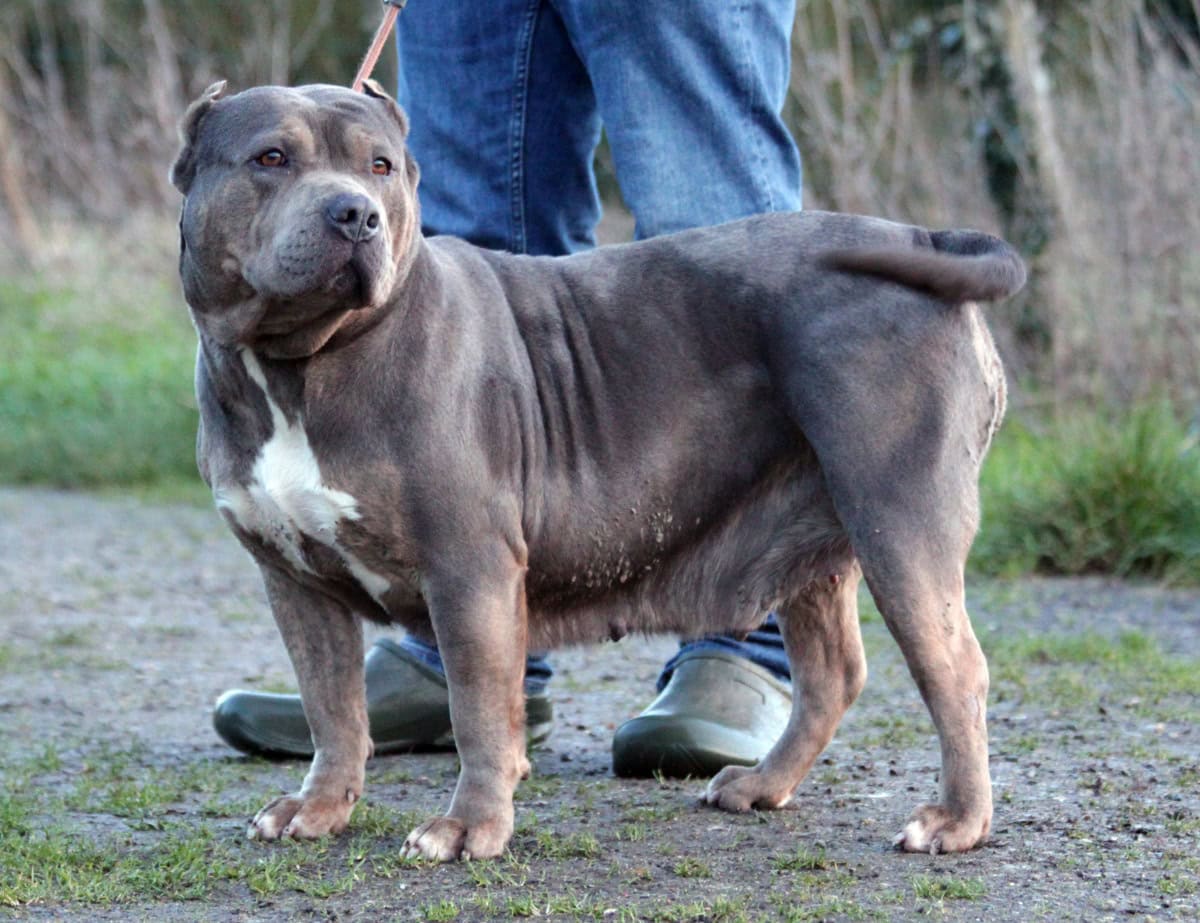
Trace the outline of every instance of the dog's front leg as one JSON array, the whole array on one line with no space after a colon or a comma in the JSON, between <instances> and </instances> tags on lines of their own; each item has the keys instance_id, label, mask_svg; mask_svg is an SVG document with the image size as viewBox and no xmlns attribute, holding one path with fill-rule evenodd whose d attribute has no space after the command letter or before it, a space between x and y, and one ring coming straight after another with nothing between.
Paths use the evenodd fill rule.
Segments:
<instances>
[{"instance_id":1,"label":"dog's front leg","mask_svg":"<svg viewBox=\"0 0 1200 923\"><path fill-rule=\"evenodd\" d=\"M270 840L282 837L314 838L343 831L363 790L365 762L372 751L365 704L362 631L358 617L343 605L323 595L306 589L284 574L264 567L263 574L271 607L296 672L304 708L311 730L315 749L314 760L299 792L271 800L252 820L248 833L253 838Z\"/></svg>"},{"instance_id":2,"label":"dog's front leg","mask_svg":"<svg viewBox=\"0 0 1200 923\"><path fill-rule=\"evenodd\" d=\"M448 813L418 826L404 842L403 855L443 861L493 857L502 853L513 832L513 793L518 781L530 773L525 751L523 687L527 631L523 568L514 564L495 576L473 585L461 577L428 581L427 597L448 681L452 726L461 765L459 780Z\"/></svg>"}]
</instances>

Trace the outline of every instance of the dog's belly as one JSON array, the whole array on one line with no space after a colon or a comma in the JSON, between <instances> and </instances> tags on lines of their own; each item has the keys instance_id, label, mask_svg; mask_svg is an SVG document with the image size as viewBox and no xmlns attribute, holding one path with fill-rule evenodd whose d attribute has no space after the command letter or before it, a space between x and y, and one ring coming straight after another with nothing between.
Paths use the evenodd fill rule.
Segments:
<instances>
[{"instance_id":1,"label":"dog's belly","mask_svg":"<svg viewBox=\"0 0 1200 923\"><path fill-rule=\"evenodd\" d=\"M855 559L844 528L837 516L815 459L805 450L771 468L727 508L686 524L672 544L653 543L648 553L638 534L623 537L609 532L606 541L581 554L573 568L541 570L535 548L531 550L527 587L530 621L530 643L535 647L551 647L620 637L629 632L677 632L686 635L748 631L758 626L772 608L786 603L812 581L847 574ZM640 555L629 550L641 546Z\"/></svg>"}]
</instances>

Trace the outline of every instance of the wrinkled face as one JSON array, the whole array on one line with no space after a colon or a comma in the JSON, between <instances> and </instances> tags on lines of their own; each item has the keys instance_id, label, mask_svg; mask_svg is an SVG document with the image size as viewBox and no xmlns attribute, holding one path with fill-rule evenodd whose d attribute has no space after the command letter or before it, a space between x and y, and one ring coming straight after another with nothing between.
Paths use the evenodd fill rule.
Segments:
<instances>
[{"instance_id":1,"label":"wrinkled face","mask_svg":"<svg viewBox=\"0 0 1200 923\"><path fill-rule=\"evenodd\" d=\"M246 345L282 355L306 355L320 348L348 316L387 303L416 239L419 223L416 193L417 170L405 147L406 122L397 105L374 86L364 95L334 85L299 88L260 87L223 99L217 87L193 104L184 120L184 146L172 171L172 180L186 196L181 221L181 273L185 294L199 326L223 345Z\"/></svg>"}]
</instances>

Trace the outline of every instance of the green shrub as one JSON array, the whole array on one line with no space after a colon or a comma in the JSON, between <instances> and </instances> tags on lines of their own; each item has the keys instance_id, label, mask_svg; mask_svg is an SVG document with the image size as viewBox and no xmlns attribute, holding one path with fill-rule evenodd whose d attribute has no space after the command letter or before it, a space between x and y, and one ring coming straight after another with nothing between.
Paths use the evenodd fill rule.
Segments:
<instances>
[{"instance_id":1,"label":"green shrub","mask_svg":"<svg viewBox=\"0 0 1200 923\"><path fill-rule=\"evenodd\" d=\"M1086 411L1042 428L1010 422L1003 430L985 466L982 483L983 525L972 556L972 567L986 573L1108 574L1200 583L1200 449L1197 438L1166 404L1156 402L1123 414Z\"/></svg>"}]
</instances>

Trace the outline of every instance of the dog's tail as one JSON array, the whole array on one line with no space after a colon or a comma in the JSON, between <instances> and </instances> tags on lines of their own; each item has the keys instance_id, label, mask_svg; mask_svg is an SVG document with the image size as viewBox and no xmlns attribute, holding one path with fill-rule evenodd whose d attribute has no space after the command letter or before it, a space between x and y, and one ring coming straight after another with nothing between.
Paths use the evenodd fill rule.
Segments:
<instances>
[{"instance_id":1,"label":"dog's tail","mask_svg":"<svg viewBox=\"0 0 1200 923\"><path fill-rule=\"evenodd\" d=\"M930 233L933 249L912 249L897 247L839 249L826 252L819 257L820 265L833 270L870 275L907 286L953 304L981 300L985 301L1005 298L1019 291L1026 281L1026 268L1020 256L1006 241L981 232L962 230L945 230Z\"/></svg>"}]
</instances>

